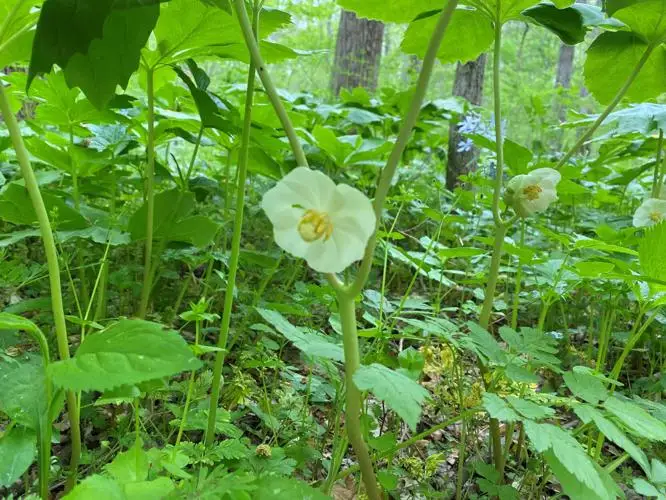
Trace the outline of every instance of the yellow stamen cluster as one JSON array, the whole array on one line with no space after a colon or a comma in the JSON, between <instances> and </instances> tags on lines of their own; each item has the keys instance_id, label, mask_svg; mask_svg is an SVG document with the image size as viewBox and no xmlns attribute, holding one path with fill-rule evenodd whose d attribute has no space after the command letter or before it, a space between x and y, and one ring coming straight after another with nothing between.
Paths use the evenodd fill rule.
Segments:
<instances>
[{"instance_id":1,"label":"yellow stamen cluster","mask_svg":"<svg viewBox=\"0 0 666 500\"><path fill-rule=\"evenodd\" d=\"M539 198L540 194L543 190L540 186L535 184L536 185L531 185L526 187L523 189L523 193L525 196L529 201L533 201Z\"/></svg>"},{"instance_id":2,"label":"yellow stamen cluster","mask_svg":"<svg viewBox=\"0 0 666 500\"><path fill-rule=\"evenodd\" d=\"M310 209L306 211L300 220L298 226L298 231L303 240L307 242L313 242L323 238L325 242L330 238L333 232L333 225L327 213Z\"/></svg>"},{"instance_id":3,"label":"yellow stamen cluster","mask_svg":"<svg viewBox=\"0 0 666 500\"><path fill-rule=\"evenodd\" d=\"M664 218L664 216L662 213L655 211L653 212L651 212L649 216L650 220L656 223L657 223L661 222Z\"/></svg>"}]
</instances>

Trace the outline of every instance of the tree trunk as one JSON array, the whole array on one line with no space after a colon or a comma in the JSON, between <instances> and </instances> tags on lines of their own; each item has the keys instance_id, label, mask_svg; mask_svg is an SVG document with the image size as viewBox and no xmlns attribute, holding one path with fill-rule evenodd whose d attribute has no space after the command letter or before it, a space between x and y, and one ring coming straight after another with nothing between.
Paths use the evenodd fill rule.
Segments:
<instances>
[{"instance_id":1,"label":"tree trunk","mask_svg":"<svg viewBox=\"0 0 666 500\"><path fill-rule=\"evenodd\" d=\"M466 141L464 136L458 132L458 123L451 122L449 130L448 160L446 184L448 190L453 190L461 184L460 177L476 169L479 151L475 147L465 148L461 147ZM457 65L453 91L453 95L463 97L472 104L477 106L482 105L484 79L487 54L483 54L474 61Z\"/></svg>"},{"instance_id":2,"label":"tree trunk","mask_svg":"<svg viewBox=\"0 0 666 500\"><path fill-rule=\"evenodd\" d=\"M337 39L332 79L332 89L336 97L342 88L352 89L358 87L363 87L371 91L376 89L377 85L383 42L384 24L378 21L358 18L355 13L343 10L341 14L340 23Z\"/></svg>"},{"instance_id":3,"label":"tree trunk","mask_svg":"<svg viewBox=\"0 0 666 500\"><path fill-rule=\"evenodd\" d=\"M567 89L571 88L571 84L573 72L573 67L575 52L575 46L565 44L561 44L559 52L556 80L556 87L562 87Z\"/></svg>"}]
</instances>

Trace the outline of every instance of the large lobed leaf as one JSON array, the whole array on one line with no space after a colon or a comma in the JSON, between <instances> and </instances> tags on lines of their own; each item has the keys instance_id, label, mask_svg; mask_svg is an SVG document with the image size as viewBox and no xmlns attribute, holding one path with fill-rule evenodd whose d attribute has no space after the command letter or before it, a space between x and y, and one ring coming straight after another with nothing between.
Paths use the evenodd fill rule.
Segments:
<instances>
[{"instance_id":1,"label":"large lobed leaf","mask_svg":"<svg viewBox=\"0 0 666 500\"><path fill-rule=\"evenodd\" d=\"M121 320L102 331L88 336L71 359L50 364L49 371L55 385L71 390L80 391L103 391L123 385L131 385L187 371L196 370L201 366L201 362L195 358L184 339L176 332L156 323L140 320Z\"/></svg>"},{"instance_id":2,"label":"large lobed leaf","mask_svg":"<svg viewBox=\"0 0 666 500\"><path fill-rule=\"evenodd\" d=\"M360 17L390 22L410 22L420 14L427 11L437 10L442 8L444 2L441 0L393 0L389 2L382 0L338 0L338 4L345 9L355 12Z\"/></svg>"},{"instance_id":3,"label":"large lobed leaf","mask_svg":"<svg viewBox=\"0 0 666 500\"><path fill-rule=\"evenodd\" d=\"M663 281L666 281L666 223L661 223L647 230L644 237L639 244L639 258L643 274L651 278Z\"/></svg>"},{"instance_id":4,"label":"large lobed leaf","mask_svg":"<svg viewBox=\"0 0 666 500\"><path fill-rule=\"evenodd\" d=\"M377 398L382 400L404 420L414 431L420 419L422 409L420 404L429 396L429 392L416 382L404 374L389 368L383 365L374 363L374 364L361 366L354 375L354 382L361 391L371 391Z\"/></svg>"}]
</instances>

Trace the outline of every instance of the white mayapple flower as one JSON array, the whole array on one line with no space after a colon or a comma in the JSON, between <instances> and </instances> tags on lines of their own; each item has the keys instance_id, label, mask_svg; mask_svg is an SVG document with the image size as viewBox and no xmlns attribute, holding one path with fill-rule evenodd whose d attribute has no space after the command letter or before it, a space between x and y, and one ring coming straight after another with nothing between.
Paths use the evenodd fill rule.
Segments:
<instances>
[{"instance_id":1,"label":"white mayapple flower","mask_svg":"<svg viewBox=\"0 0 666 500\"><path fill-rule=\"evenodd\" d=\"M633 225L636 227L645 227L654 225L666 220L666 200L654 198L651 198L644 201L636 211L633 218Z\"/></svg>"},{"instance_id":2,"label":"white mayapple flower","mask_svg":"<svg viewBox=\"0 0 666 500\"><path fill-rule=\"evenodd\" d=\"M557 194L556 187L561 178L560 173L553 169L549 168L540 168L532 171L527 174L518 175L512 178L508 183L505 198L506 203L511 206L519 216L526 217L534 213L546 211L549 205L558 199Z\"/></svg>"},{"instance_id":3,"label":"white mayapple flower","mask_svg":"<svg viewBox=\"0 0 666 500\"><path fill-rule=\"evenodd\" d=\"M343 184L336 185L330 178L321 172L304 167L298 167L289 173L263 196L262 207L273 225L275 242L283 249L294 256L305 259L308 265L314 270L325 273L337 273L342 271L354 262L362 259L368 242L376 228L376 218L371 201L360 191L350 186Z\"/></svg>"}]
</instances>

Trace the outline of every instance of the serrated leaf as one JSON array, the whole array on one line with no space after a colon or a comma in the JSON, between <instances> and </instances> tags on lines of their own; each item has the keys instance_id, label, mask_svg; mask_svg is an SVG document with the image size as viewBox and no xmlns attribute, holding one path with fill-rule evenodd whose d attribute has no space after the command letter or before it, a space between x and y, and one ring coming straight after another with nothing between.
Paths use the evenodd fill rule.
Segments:
<instances>
[{"instance_id":1,"label":"serrated leaf","mask_svg":"<svg viewBox=\"0 0 666 500\"><path fill-rule=\"evenodd\" d=\"M247 456L249 452L247 446L238 439L227 439L218 444L214 449L213 452L221 460L236 460L241 459Z\"/></svg>"},{"instance_id":2,"label":"serrated leaf","mask_svg":"<svg viewBox=\"0 0 666 500\"><path fill-rule=\"evenodd\" d=\"M430 395L427 390L408 377L383 365L375 364L361 366L354 375L354 382L361 391L370 391L379 399L383 401L403 419L409 425L411 429L415 430L421 415L421 404Z\"/></svg>"},{"instance_id":3,"label":"serrated leaf","mask_svg":"<svg viewBox=\"0 0 666 500\"><path fill-rule=\"evenodd\" d=\"M176 332L156 323L140 320L121 320L102 331L88 336L71 359L52 363L49 367L49 373L57 386L77 391L103 391L123 385L134 385L142 382L198 369L202 364L193 354L182 337Z\"/></svg>"},{"instance_id":4,"label":"serrated leaf","mask_svg":"<svg viewBox=\"0 0 666 500\"><path fill-rule=\"evenodd\" d=\"M583 42L588 31L598 25L609 21L605 19L600 8L595 6L575 4L570 7L563 8L546 3L542 3L523 12L523 15L528 17L538 24L546 28L557 35L565 44L574 45Z\"/></svg>"},{"instance_id":5,"label":"serrated leaf","mask_svg":"<svg viewBox=\"0 0 666 500\"><path fill-rule=\"evenodd\" d=\"M506 397L506 401L521 415L526 418L535 420L539 420L551 417L556 413L551 407L543 406L528 400L510 395Z\"/></svg>"},{"instance_id":6,"label":"serrated leaf","mask_svg":"<svg viewBox=\"0 0 666 500\"><path fill-rule=\"evenodd\" d=\"M593 462L592 466L599 478L600 483L603 487L600 489L593 489L575 475L567 464L551 450L547 450L544 454L546 461L561 484L565 494L573 500L614 500L619 497L623 497L622 491L615 483L608 473L602 468Z\"/></svg>"},{"instance_id":7,"label":"serrated leaf","mask_svg":"<svg viewBox=\"0 0 666 500\"><path fill-rule=\"evenodd\" d=\"M613 17L619 20L629 27L633 32L638 34L649 42L663 42L666 35L666 0L642 0L619 10L613 14Z\"/></svg>"},{"instance_id":8,"label":"serrated leaf","mask_svg":"<svg viewBox=\"0 0 666 500\"><path fill-rule=\"evenodd\" d=\"M480 11L460 8L455 11L437 53L438 59L444 64L456 62L465 63L474 60L489 48L494 39L494 30L491 20ZM431 37L440 16L438 11L426 16L420 17L411 22L405 34L400 48L406 53L424 57Z\"/></svg>"},{"instance_id":9,"label":"serrated leaf","mask_svg":"<svg viewBox=\"0 0 666 500\"><path fill-rule=\"evenodd\" d=\"M28 361L12 363L0 363L0 410L12 419L20 424L36 430L39 426L40 417L47 412L45 375L42 360L36 357L31 357Z\"/></svg>"},{"instance_id":10,"label":"serrated leaf","mask_svg":"<svg viewBox=\"0 0 666 500\"><path fill-rule=\"evenodd\" d=\"M666 281L666 222L662 222L646 230L645 234L639 244L639 259L643 274L651 278L659 280Z\"/></svg>"},{"instance_id":11,"label":"serrated leaf","mask_svg":"<svg viewBox=\"0 0 666 500\"><path fill-rule=\"evenodd\" d=\"M616 397L611 397L604 402L604 407L621 421L629 431L636 435L652 441L666 441L666 424L651 415L635 403L622 400Z\"/></svg>"},{"instance_id":12,"label":"serrated leaf","mask_svg":"<svg viewBox=\"0 0 666 500\"><path fill-rule=\"evenodd\" d=\"M595 404L608 398L608 392L603 382L588 371L581 369L585 367L576 367L572 370L563 374L564 381L567 386L572 392L576 396L590 403Z\"/></svg>"},{"instance_id":13,"label":"serrated leaf","mask_svg":"<svg viewBox=\"0 0 666 500\"><path fill-rule=\"evenodd\" d=\"M521 420L521 418L502 398L493 393L485 392L482 397L483 399L483 406L491 417L501 421L510 422Z\"/></svg>"},{"instance_id":14,"label":"serrated leaf","mask_svg":"<svg viewBox=\"0 0 666 500\"><path fill-rule=\"evenodd\" d=\"M19 479L30 466L35 459L36 451L36 438L35 433L28 429L19 427L14 427L0 438L0 487L9 487Z\"/></svg>"},{"instance_id":15,"label":"serrated leaf","mask_svg":"<svg viewBox=\"0 0 666 500\"><path fill-rule=\"evenodd\" d=\"M595 465L579 443L567 432L551 424L539 424L526 419L524 426L527 435L537 451L543 453L551 451L552 455L546 454L546 458L553 456L561 463L566 471L573 476L587 488L596 492L606 492L606 487Z\"/></svg>"},{"instance_id":16,"label":"serrated leaf","mask_svg":"<svg viewBox=\"0 0 666 500\"><path fill-rule=\"evenodd\" d=\"M317 356L339 361L344 361L344 350L338 345L333 343L324 336L316 332L306 332L292 324L276 311L260 308L256 308L257 312L270 324L274 327L300 350L306 354L312 356Z\"/></svg>"},{"instance_id":17,"label":"serrated leaf","mask_svg":"<svg viewBox=\"0 0 666 500\"><path fill-rule=\"evenodd\" d=\"M484 329L478 325L472 322L467 322L470 332L463 340L466 347L489 361L498 364L503 364L506 358L505 353L495 339Z\"/></svg>"},{"instance_id":18,"label":"serrated leaf","mask_svg":"<svg viewBox=\"0 0 666 500\"><path fill-rule=\"evenodd\" d=\"M635 444L612 422L604 417L604 415L594 407L586 405L577 405L574 410L584 423L588 423L592 421L607 438L625 450L643 469L648 476L651 471L650 464L644 452Z\"/></svg>"}]
</instances>

